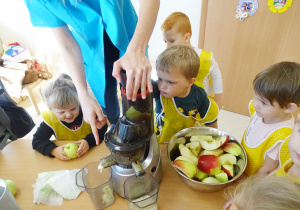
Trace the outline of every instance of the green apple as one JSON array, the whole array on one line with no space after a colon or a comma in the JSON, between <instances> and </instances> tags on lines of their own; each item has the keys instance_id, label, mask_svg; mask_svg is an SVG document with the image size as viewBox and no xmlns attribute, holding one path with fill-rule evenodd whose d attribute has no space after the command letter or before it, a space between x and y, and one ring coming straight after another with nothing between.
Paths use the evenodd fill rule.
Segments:
<instances>
[{"instance_id":1,"label":"green apple","mask_svg":"<svg viewBox=\"0 0 300 210\"><path fill-rule=\"evenodd\" d=\"M202 183L217 184L221 183L219 180L214 177L206 177L208 178L204 178L202 181Z\"/></svg>"},{"instance_id":2,"label":"green apple","mask_svg":"<svg viewBox=\"0 0 300 210\"><path fill-rule=\"evenodd\" d=\"M198 161L198 159L187 147L182 144L179 144L179 150L181 155L191 160L194 164L195 165L197 165Z\"/></svg>"},{"instance_id":3,"label":"green apple","mask_svg":"<svg viewBox=\"0 0 300 210\"><path fill-rule=\"evenodd\" d=\"M173 166L182 172L187 176L190 178L193 178L197 172L197 167L195 165L188 161L180 160L176 160L173 162Z\"/></svg>"},{"instance_id":4,"label":"green apple","mask_svg":"<svg viewBox=\"0 0 300 210\"><path fill-rule=\"evenodd\" d=\"M219 156L220 161L221 165L230 164L235 164L237 163L237 159L236 156L232 155L233 154L225 153L227 154L223 154Z\"/></svg>"},{"instance_id":5,"label":"green apple","mask_svg":"<svg viewBox=\"0 0 300 210\"><path fill-rule=\"evenodd\" d=\"M215 176L219 181L223 183L228 181L228 176L222 169L221 173L215 175Z\"/></svg>"},{"instance_id":6,"label":"green apple","mask_svg":"<svg viewBox=\"0 0 300 210\"><path fill-rule=\"evenodd\" d=\"M64 146L64 151L67 155L69 158L73 159L77 158L77 153L78 145L76 143L72 142L68 143Z\"/></svg>"},{"instance_id":7,"label":"green apple","mask_svg":"<svg viewBox=\"0 0 300 210\"><path fill-rule=\"evenodd\" d=\"M222 165L221 167L223 171L227 174L229 178L233 178L234 176L234 172L233 165L229 164L227 165Z\"/></svg>"},{"instance_id":8,"label":"green apple","mask_svg":"<svg viewBox=\"0 0 300 210\"><path fill-rule=\"evenodd\" d=\"M14 182L11 180L5 180L6 184L8 188L14 197L16 195L17 189L15 182Z\"/></svg>"},{"instance_id":9,"label":"green apple","mask_svg":"<svg viewBox=\"0 0 300 210\"><path fill-rule=\"evenodd\" d=\"M244 169L245 165L245 161L243 159L239 159L237 162L237 166L239 166L240 170L240 171Z\"/></svg>"},{"instance_id":10,"label":"green apple","mask_svg":"<svg viewBox=\"0 0 300 210\"><path fill-rule=\"evenodd\" d=\"M204 155L210 154L218 156L222 154L223 154L223 150L220 148L213 150L202 150L200 154L201 155L199 156Z\"/></svg>"},{"instance_id":11,"label":"green apple","mask_svg":"<svg viewBox=\"0 0 300 210\"><path fill-rule=\"evenodd\" d=\"M199 156L198 163L197 165L198 169L205 173L212 175L215 175L220 173L221 171L221 165L218 156L212 155L201 155L203 156Z\"/></svg>"},{"instance_id":12,"label":"green apple","mask_svg":"<svg viewBox=\"0 0 300 210\"><path fill-rule=\"evenodd\" d=\"M185 145L186 146L187 146L193 154L197 157L198 157L201 151L201 147L200 142L191 142Z\"/></svg>"},{"instance_id":13,"label":"green apple","mask_svg":"<svg viewBox=\"0 0 300 210\"><path fill-rule=\"evenodd\" d=\"M226 144L222 149L226 152L234 155L237 156L241 155L242 151L241 147L236 143L232 142L230 142Z\"/></svg>"},{"instance_id":14,"label":"green apple","mask_svg":"<svg viewBox=\"0 0 300 210\"><path fill-rule=\"evenodd\" d=\"M197 172L194 177L195 179L200 181L205 178L208 177L208 174L203 172L197 168Z\"/></svg>"}]
</instances>

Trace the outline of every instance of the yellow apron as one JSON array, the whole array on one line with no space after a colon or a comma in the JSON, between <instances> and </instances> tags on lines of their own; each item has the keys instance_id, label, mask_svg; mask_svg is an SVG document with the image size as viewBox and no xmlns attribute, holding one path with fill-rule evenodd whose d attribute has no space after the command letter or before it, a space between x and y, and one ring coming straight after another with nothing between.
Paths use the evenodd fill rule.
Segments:
<instances>
[{"instance_id":1,"label":"yellow apron","mask_svg":"<svg viewBox=\"0 0 300 210\"><path fill-rule=\"evenodd\" d=\"M83 120L82 122L83 122L81 126L76 130L72 130L63 125L61 121L57 119L56 115L51 111L49 110L50 111L46 111L42 112L42 116L46 124L51 127L54 132L56 139L61 140L71 140L75 141L80 140L84 138L89 134L92 133L92 130L90 125Z\"/></svg>"},{"instance_id":2,"label":"yellow apron","mask_svg":"<svg viewBox=\"0 0 300 210\"><path fill-rule=\"evenodd\" d=\"M290 159L286 161L285 164L284 164L276 171L275 175L278 176L287 176L288 178L292 180L292 182L299 184L300 184L300 178L293 177L288 174L287 172L289 168L293 165L293 163L292 159Z\"/></svg>"},{"instance_id":3,"label":"yellow apron","mask_svg":"<svg viewBox=\"0 0 300 210\"><path fill-rule=\"evenodd\" d=\"M169 141L175 134L181 130L189 127L193 127L199 125L204 126L205 122L206 123L212 122L217 119L218 111L218 107L213 100L209 98L210 102L209 108L204 118L201 119L199 113L195 118L192 116L187 116L183 114L177 109L173 98L168 98L161 96L162 109L163 109L159 116L156 117L155 128L156 133L159 135L157 136L159 143L164 143ZM163 120L164 127L158 126L162 124L156 121Z\"/></svg>"}]
</instances>

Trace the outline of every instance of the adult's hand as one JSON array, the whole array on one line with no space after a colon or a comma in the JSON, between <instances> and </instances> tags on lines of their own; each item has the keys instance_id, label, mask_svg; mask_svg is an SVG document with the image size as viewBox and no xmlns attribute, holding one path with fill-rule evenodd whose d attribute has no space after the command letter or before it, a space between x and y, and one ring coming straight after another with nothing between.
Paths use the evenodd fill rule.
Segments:
<instances>
[{"instance_id":1,"label":"adult's hand","mask_svg":"<svg viewBox=\"0 0 300 210\"><path fill-rule=\"evenodd\" d=\"M96 145L98 145L100 141L98 133L98 129L101 129L107 122L107 118L104 114L103 116L102 110L96 100L91 97L90 95L86 94L79 97L83 113L84 119L87 123L89 123L92 129L92 131L96 141Z\"/></svg>"},{"instance_id":2,"label":"adult's hand","mask_svg":"<svg viewBox=\"0 0 300 210\"><path fill-rule=\"evenodd\" d=\"M135 101L136 99L136 95L140 87L141 89L142 98L145 99L146 97L146 87L151 93L152 91L151 76L151 65L148 59L145 55L144 53L133 52L129 52L127 51L123 57L122 57L114 63L113 72L113 76L119 81L117 82L121 82L121 78L120 73L121 69L125 69L127 78L126 89L126 95L129 100Z\"/></svg>"}]
</instances>

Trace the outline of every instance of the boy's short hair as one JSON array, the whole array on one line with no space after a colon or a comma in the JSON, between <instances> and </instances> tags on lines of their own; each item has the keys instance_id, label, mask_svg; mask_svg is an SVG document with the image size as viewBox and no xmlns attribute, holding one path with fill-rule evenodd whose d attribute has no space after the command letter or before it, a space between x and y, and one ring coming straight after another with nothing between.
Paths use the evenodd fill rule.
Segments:
<instances>
[{"instance_id":1,"label":"boy's short hair","mask_svg":"<svg viewBox=\"0 0 300 210\"><path fill-rule=\"evenodd\" d=\"M156 70L163 71L163 72L178 71L182 73L187 79L195 78L197 75L199 70L200 64L200 60L197 54L194 49L188 46L182 45L175 45L164 50L158 57L156 61Z\"/></svg>"},{"instance_id":2,"label":"boy's short hair","mask_svg":"<svg viewBox=\"0 0 300 210\"><path fill-rule=\"evenodd\" d=\"M166 18L164 22L162 23L161 28L162 31L168 31L172 29L177 22L178 25L178 32L185 36L186 33L190 33L192 36L192 33L190 21L187 15L181 12L174 12Z\"/></svg>"},{"instance_id":3,"label":"boy's short hair","mask_svg":"<svg viewBox=\"0 0 300 210\"><path fill-rule=\"evenodd\" d=\"M254 88L255 93L262 97L266 99L273 105L274 101L278 102L281 108L285 108L290 103L295 103L298 107L300 104L300 64L293 62L280 62L269 67L263 71L258 74L255 78L253 82Z\"/></svg>"}]
</instances>

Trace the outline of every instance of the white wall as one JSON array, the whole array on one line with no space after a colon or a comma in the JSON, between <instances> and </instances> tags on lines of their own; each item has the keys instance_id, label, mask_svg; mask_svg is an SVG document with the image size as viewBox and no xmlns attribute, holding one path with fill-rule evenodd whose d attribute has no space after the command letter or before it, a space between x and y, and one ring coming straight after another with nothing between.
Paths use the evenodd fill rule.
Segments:
<instances>
[{"instance_id":1,"label":"white wall","mask_svg":"<svg viewBox=\"0 0 300 210\"><path fill-rule=\"evenodd\" d=\"M34 57L35 55L39 60L43 60L43 54L46 54L47 62L49 63L53 73L60 72L64 72L65 67L59 51L59 47L51 33L47 28L36 28L32 27L27 9L23 0L0 0L0 37L3 43L7 44L14 42L19 42L21 46L27 47ZM149 56L151 60L155 60L159 53L160 53L166 48L161 35L160 27L165 18L173 12L175 11L179 11L183 12L189 16L192 26L192 31L193 33L191 41L193 46L197 46L198 42L200 22L201 4L202 0L161 0L160 8L155 28L149 43ZM132 0L132 1L138 13L139 0Z\"/></svg>"}]
</instances>

